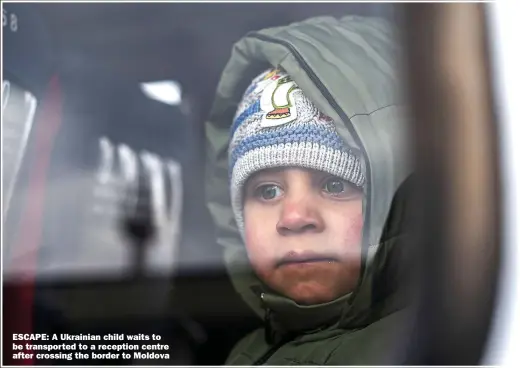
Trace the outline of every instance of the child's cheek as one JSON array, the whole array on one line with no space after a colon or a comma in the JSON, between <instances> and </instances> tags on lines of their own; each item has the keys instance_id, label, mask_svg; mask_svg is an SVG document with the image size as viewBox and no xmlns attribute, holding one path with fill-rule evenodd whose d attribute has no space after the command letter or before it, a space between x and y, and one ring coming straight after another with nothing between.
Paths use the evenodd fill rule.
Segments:
<instances>
[{"instance_id":1,"label":"child's cheek","mask_svg":"<svg viewBox=\"0 0 520 368\"><path fill-rule=\"evenodd\" d=\"M351 253L351 251L357 251L361 246L363 234L363 227L364 223L362 211L359 211L351 212L342 216L338 216L334 218L333 230L330 235L332 236L331 243L342 249L336 249L342 253Z\"/></svg>"},{"instance_id":2,"label":"child's cheek","mask_svg":"<svg viewBox=\"0 0 520 368\"><path fill-rule=\"evenodd\" d=\"M266 238L266 232L259 229L258 223L245 222L245 237L246 247L249 259L254 268L258 271L268 268L272 261L273 256L270 251L269 247L267 246L270 242Z\"/></svg>"},{"instance_id":3,"label":"child's cheek","mask_svg":"<svg viewBox=\"0 0 520 368\"><path fill-rule=\"evenodd\" d=\"M355 245L361 244L362 240L363 228L364 222L362 213L360 212L361 213L357 214L352 218L351 217L350 225L348 229L348 231L349 243Z\"/></svg>"}]
</instances>

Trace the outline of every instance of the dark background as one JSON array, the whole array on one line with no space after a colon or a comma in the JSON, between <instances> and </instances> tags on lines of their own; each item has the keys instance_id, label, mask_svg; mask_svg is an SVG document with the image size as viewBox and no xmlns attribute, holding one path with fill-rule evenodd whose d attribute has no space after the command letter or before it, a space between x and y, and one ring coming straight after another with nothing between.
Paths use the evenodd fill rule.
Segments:
<instances>
[{"instance_id":1,"label":"dark background","mask_svg":"<svg viewBox=\"0 0 520 368\"><path fill-rule=\"evenodd\" d=\"M61 91L60 114L61 123L50 150L50 162L46 173L45 208L42 214L42 235L37 241L38 267L58 262L67 254L81 263L81 250L72 252L70 244L82 243L78 231L81 226L80 207L86 204L77 199L77 189L66 192L53 190L52 185L71 173L90 172L95 165L95 141L101 134L139 149L147 149L179 161L183 167L184 187L183 230L177 270L174 278L148 280L138 284L108 276L104 278L75 279L67 276L37 281L33 311L34 328L43 332L64 331L75 333L159 333L176 348L172 361L164 364L222 364L235 341L261 323L235 294L222 265L220 249L214 242L212 224L204 204L203 179L204 140L203 123L209 111L220 74L228 59L232 45L249 31L286 24L313 16L354 14L393 17L393 7L388 4L334 4L320 3L248 4L210 3L188 4L35 4L24 5L43 23L47 33L45 48L49 54L49 75L58 75ZM171 107L149 99L139 90L139 83L167 79L177 80L183 88L183 105ZM38 151L30 146L22 177L29 181ZM24 228L20 213L8 222L13 238ZM169 290L168 303L161 299L161 291ZM31 71L37 60L33 58L25 67ZM14 293L19 286L9 286Z\"/></svg>"}]
</instances>

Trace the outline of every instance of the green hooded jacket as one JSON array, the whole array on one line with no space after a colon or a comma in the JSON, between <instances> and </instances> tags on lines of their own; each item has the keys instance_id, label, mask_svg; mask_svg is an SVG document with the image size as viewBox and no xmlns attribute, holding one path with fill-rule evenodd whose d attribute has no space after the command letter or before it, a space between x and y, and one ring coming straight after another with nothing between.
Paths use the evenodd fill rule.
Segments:
<instances>
[{"instance_id":1,"label":"green hooded jacket","mask_svg":"<svg viewBox=\"0 0 520 368\"><path fill-rule=\"evenodd\" d=\"M216 241L224 250L224 258L235 289L252 309L265 321L264 328L255 331L238 342L225 363L231 365L376 365L398 363L394 354L405 327L405 297L395 288L380 285L391 285L397 269L389 263L402 236L394 230L401 220L400 215L392 217L393 225L386 222L395 192L410 172L407 162L405 117L400 106L402 102L399 73L397 67L399 51L394 30L383 19L350 16L342 18L319 17L285 26L250 33L235 44L229 61L223 72L206 128L207 140L207 196L208 206L217 228ZM230 201L228 167L229 132L237 107L246 88L253 78L269 67L283 68L320 110L334 120L338 132L351 148L360 150L366 172L367 183L365 191L362 275L356 289L351 293L331 302L318 305L304 306L266 289L249 264L245 247L235 222ZM390 236L383 235L385 226L393 229Z\"/></svg>"}]
</instances>

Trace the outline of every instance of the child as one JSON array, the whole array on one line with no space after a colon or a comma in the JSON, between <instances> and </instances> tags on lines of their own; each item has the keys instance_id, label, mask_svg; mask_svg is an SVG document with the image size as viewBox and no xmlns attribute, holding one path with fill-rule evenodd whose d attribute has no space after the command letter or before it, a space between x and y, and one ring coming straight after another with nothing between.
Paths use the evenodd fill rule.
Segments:
<instances>
[{"instance_id":1,"label":"child","mask_svg":"<svg viewBox=\"0 0 520 368\"><path fill-rule=\"evenodd\" d=\"M382 231L395 190L406 176L407 168L403 147L403 121L398 112L399 97L396 72L392 66L395 52L389 29L383 21L371 18L349 17L339 20L321 17L290 25L251 34L236 44L217 91L217 96L207 128L210 144L208 188L209 206L218 228L217 241L225 247L225 259L236 289L255 311L266 319L264 328L253 332L238 343L229 356L227 364L240 365L306 365L395 364L392 343L401 338L403 301L393 287L385 287L390 250L396 246L399 236L381 241ZM258 75L267 64L271 67Z\"/></svg>"}]
</instances>

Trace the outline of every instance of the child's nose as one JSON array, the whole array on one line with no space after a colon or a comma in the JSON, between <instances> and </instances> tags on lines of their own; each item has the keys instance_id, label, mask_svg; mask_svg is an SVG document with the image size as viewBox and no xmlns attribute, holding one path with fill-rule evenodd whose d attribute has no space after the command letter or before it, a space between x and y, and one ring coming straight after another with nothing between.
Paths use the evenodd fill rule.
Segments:
<instances>
[{"instance_id":1,"label":"child's nose","mask_svg":"<svg viewBox=\"0 0 520 368\"><path fill-rule=\"evenodd\" d=\"M279 220L277 224L277 230L279 234L286 235L297 234L307 232L321 232L324 228L324 223L319 211L318 207L311 198L301 197L297 199L286 198L282 204L282 209Z\"/></svg>"}]
</instances>

